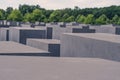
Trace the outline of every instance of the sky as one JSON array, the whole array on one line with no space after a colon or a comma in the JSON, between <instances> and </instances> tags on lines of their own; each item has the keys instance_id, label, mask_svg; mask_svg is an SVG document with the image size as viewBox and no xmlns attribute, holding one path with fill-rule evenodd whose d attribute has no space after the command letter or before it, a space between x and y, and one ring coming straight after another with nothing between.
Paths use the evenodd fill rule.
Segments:
<instances>
[{"instance_id":1,"label":"sky","mask_svg":"<svg viewBox=\"0 0 120 80\"><path fill-rule=\"evenodd\" d=\"M74 6L77 6L81 8L88 8L101 7L105 7L113 5L120 5L120 0L0 0L0 8L5 9L8 7L18 8L19 4L23 4L36 5L38 4L39 5L43 8L50 9L57 9L70 8L74 8Z\"/></svg>"}]
</instances>

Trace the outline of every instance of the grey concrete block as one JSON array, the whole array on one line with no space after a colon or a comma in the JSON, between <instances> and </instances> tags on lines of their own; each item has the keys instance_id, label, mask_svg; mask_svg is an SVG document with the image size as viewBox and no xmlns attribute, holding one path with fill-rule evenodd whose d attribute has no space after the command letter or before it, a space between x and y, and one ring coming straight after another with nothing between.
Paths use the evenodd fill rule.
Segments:
<instances>
[{"instance_id":1,"label":"grey concrete block","mask_svg":"<svg viewBox=\"0 0 120 80\"><path fill-rule=\"evenodd\" d=\"M53 27L52 35L52 39L56 39L60 40L61 35L66 32L66 28L62 27L58 27L60 26L56 27Z\"/></svg>"},{"instance_id":2,"label":"grey concrete block","mask_svg":"<svg viewBox=\"0 0 120 80\"><path fill-rule=\"evenodd\" d=\"M96 28L96 32L101 33L108 33L115 34L115 27L106 27L103 26Z\"/></svg>"},{"instance_id":3,"label":"grey concrete block","mask_svg":"<svg viewBox=\"0 0 120 80\"><path fill-rule=\"evenodd\" d=\"M115 34L116 32L116 27L114 27L111 25L101 25L97 26L90 26L90 28L94 28L96 31L96 33L106 33Z\"/></svg>"},{"instance_id":4,"label":"grey concrete block","mask_svg":"<svg viewBox=\"0 0 120 80\"><path fill-rule=\"evenodd\" d=\"M38 27L42 26L46 26L46 23L42 22L35 22L35 26L40 26Z\"/></svg>"},{"instance_id":5,"label":"grey concrete block","mask_svg":"<svg viewBox=\"0 0 120 80\"><path fill-rule=\"evenodd\" d=\"M45 50L49 52L50 52L50 56L54 56L59 57L60 55L60 41L59 40L51 39L27 39L27 45L33 47L40 49Z\"/></svg>"},{"instance_id":6,"label":"grey concrete block","mask_svg":"<svg viewBox=\"0 0 120 80\"><path fill-rule=\"evenodd\" d=\"M68 26L64 27L54 26L49 26L51 27L47 27L47 38L50 39L56 39L60 40L61 35L64 33L95 33L95 29L90 29L89 27L75 26Z\"/></svg>"},{"instance_id":7,"label":"grey concrete block","mask_svg":"<svg viewBox=\"0 0 120 80\"><path fill-rule=\"evenodd\" d=\"M9 41L9 28L0 28L0 41Z\"/></svg>"},{"instance_id":8,"label":"grey concrete block","mask_svg":"<svg viewBox=\"0 0 120 80\"><path fill-rule=\"evenodd\" d=\"M21 27L31 27L30 24L22 24Z\"/></svg>"},{"instance_id":9,"label":"grey concrete block","mask_svg":"<svg viewBox=\"0 0 120 80\"><path fill-rule=\"evenodd\" d=\"M116 29L115 34L120 35L120 27L116 27L115 31Z\"/></svg>"},{"instance_id":10,"label":"grey concrete block","mask_svg":"<svg viewBox=\"0 0 120 80\"><path fill-rule=\"evenodd\" d=\"M95 58L93 57L97 58L110 59L108 60L120 61L120 36L118 35L111 34L99 33L93 33L89 34L85 33L86 34L82 33L84 34L80 33L80 34L75 33L64 33L66 34L62 35L61 44L61 49L60 53L61 51L60 55L63 57L90 57Z\"/></svg>"},{"instance_id":11,"label":"grey concrete block","mask_svg":"<svg viewBox=\"0 0 120 80\"><path fill-rule=\"evenodd\" d=\"M35 28L46 28L46 26L35 26Z\"/></svg>"},{"instance_id":12,"label":"grey concrete block","mask_svg":"<svg viewBox=\"0 0 120 80\"><path fill-rule=\"evenodd\" d=\"M73 28L72 33L95 33L95 29L91 29L85 28L82 29L78 28Z\"/></svg>"},{"instance_id":13,"label":"grey concrete block","mask_svg":"<svg viewBox=\"0 0 120 80\"><path fill-rule=\"evenodd\" d=\"M58 25L56 26L48 26L47 29L47 39L56 39L60 40L61 35L64 33L68 32L72 32L73 31L69 28L70 29L63 27L59 27Z\"/></svg>"},{"instance_id":14,"label":"grey concrete block","mask_svg":"<svg viewBox=\"0 0 120 80\"><path fill-rule=\"evenodd\" d=\"M53 32L53 28L51 27L47 27L47 39L52 39L52 38L53 34L52 36Z\"/></svg>"},{"instance_id":15,"label":"grey concrete block","mask_svg":"<svg viewBox=\"0 0 120 80\"><path fill-rule=\"evenodd\" d=\"M97 26L90 26L90 28L92 28L96 30L96 33L108 33L113 34L120 35L120 27L119 26L107 25L101 25Z\"/></svg>"},{"instance_id":16,"label":"grey concrete block","mask_svg":"<svg viewBox=\"0 0 120 80\"><path fill-rule=\"evenodd\" d=\"M18 42L24 44L26 44L26 39L29 38L37 38L42 39L46 38L46 30L45 29L37 28L25 28L21 27L23 28L19 27L13 27L15 28L10 28L9 34L9 38L11 42L12 41Z\"/></svg>"},{"instance_id":17,"label":"grey concrete block","mask_svg":"<svg viewBox=\"0 0 120 80\"><path fill-rule=\"evenodd\" d=\"M58 58L36 57L28 57L10 56L12 57L6 56L0 56L0 78L3 80L120 80L120 63L118 62L111 61L100 59L95 59L97 58L92 59L88 58Z\"/></svg>"},{"instance_id":18,"label":"grey concrete block","mask_svg":"<svg viewBox=\"0 0 120 80\"><path fill-rule=\"evenodd\" d=\"M59 27L58 25L56 26L47 26L47 39L56 39L60 40L60 37L62 33L66 32L66 28L62 27Z\"/></svg>"},{"instance_id":19,"label":"grey concrete block","mask_svg":"<svg viewBox=\"0 0 120 80\"><path fill-rule=\"evenodd\" d=\"M76 32L72 30L75 29L82 29L82 26L67 26L66 29L66 33L69 33Z\"/></svg>"},{"instance_id":20,"label":"grey concrete block","mask_svg":"<svg viewBox=\"0 0 120 80\"><path fill-rule=\"evenodd\" d=\"M50 55L49 52L44 50L38 49L28 46L14 42L10 41L1 41L0 44L0 55L10 55L23 56L49 56Z\"/></svg>"}]
</instances>

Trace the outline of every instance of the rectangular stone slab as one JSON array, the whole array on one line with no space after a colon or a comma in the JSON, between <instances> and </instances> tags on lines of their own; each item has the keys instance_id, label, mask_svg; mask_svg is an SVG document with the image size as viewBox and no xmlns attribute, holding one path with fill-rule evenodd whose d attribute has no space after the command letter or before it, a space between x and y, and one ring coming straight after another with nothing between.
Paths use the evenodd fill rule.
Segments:
<instances>
[{"instance_id":1,"label":"rectangular stone slab","mask_svg":"<svg viewBox=\"0 0 120 80\"><path fill-rule=\"evenodd\" d=\"M91 57L107 59L111 60L120 61L120 36L118 35L111 34L101 33L90 33L92 34L84 33L78 33L80 34L74 33L66 33L62 35L61 44L61 49L60 53L61 51L60 55L63 57Z\"/></svg>"},{"instance_id":2,"label":"rectangular stone slab","mask_svg":"<svg viewBox=\"0 0 120 80\"><path fill-rule=\"evenodd\" d=\"M9 41L9 28L0 28L0 41Z\"/></svg>"},{"instance_id":3,"label":"rectangular stone slab","mask_svg":"<svg viewBox=\"0 0 120 80\"><path fill-rule=\"evenodd\" d=\"M60 40L61 35L64 33L95 33L95 29L90 29L89 27L87 28L82 27L82 25L80 26L73 26L59 27L58 25L56 26L51 26L47 27L47 39L56 39Z\"/></svg>"},{"instance_id":4,"label":"rectangular stone slab","mask_svg":"<svg viewBox=\"0 0 120 80\"><path fill-rule=\"evenodd\" d=\"M9 34L10 32L9 37L10 41L13 41L18 42L24 44L26 44L26 39L29 38L44 38L42 39L46 38L46 30L45 29L37 28L29 28L25 27L27 28L23 27L13 27L15 28L10 28Z\"/></svg>"},{"instance_id":5,"label":"rectangular stone slab","mask_svg":"<svg viewBox=\"0 0 120 80\"><path fill-rule=\"evenodd\" d=\"M55 57L60 56L60 40L52 39L33 39L29 38L28 40L27 38L27 45L33 47L40 49L45 50L49 52L50 52L50 56L57 56Z\"/></svg>"},{"instance_id":6,"label":"rectangular stone slab","mask_svg":"<svg viewBox=\"0 0 120 80\"><path fill-rule=\"evenodd\" d=\"M49 52L44 50L38 49L28 46L14 42L10 41L1 41L0 44L0 55L16 55L20 56L18 55L25 56L49 56Z\"/></svg>"},{"instance_id":7,"label":"rectangular stone slab","mask_svg":"<svg viewBox=\"0 0 120 80\"><path fill-rule=\"evenodd\" d=\"M97 33L106 33L113 34L120 35L120 26L107 25L100 25L102 26L98 25L100 26L90 26L90 28L94 28L95 29Z\"/></svg>"}]
</instances>

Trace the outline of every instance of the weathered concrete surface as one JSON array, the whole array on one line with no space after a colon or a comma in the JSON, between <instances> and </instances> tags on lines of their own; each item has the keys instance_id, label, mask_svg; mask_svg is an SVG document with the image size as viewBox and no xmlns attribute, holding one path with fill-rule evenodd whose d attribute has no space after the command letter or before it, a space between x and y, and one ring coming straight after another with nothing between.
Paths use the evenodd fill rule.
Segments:
<instances>
[{"instance_id":1,"label":"weathered concrete surface","mask_svg":"<svg viewBox=\"0 0 120 80\"><path fill-rule=\"evenodd\" d=\"M15 28L10 28L9 35L10 42L11 41L13 41L18 42L24 44L26 44L26 39L29 38L41 38L39 39L43 38L42 39L46 38L46 30L42 28L43 29L39 28L29 28L25 27L27 28L24 27L20 28L22 27L13 27Z\"/></svg>"},{"instance_id":2,"label":"weathered concrete surface","mask_svg":"<svg viewBox=\"0 0 120 80\"><path fill-rule=\"evenodd\" d=\"M9 41L9 28L0 28L0 41Z\"/></svg>"},{"instance_id":3,"label":"weathered concrete surface","mask_svg":"<svg viewBox=\"0 0 120 80\"><path fill-rule=\"evenodd\" d=\"M52 39L36 39L28 38L27 41L27 45L33 47L44 50L50 52L50 56L56 56L56 57L60 56L60 40Z\"/></svg>"},{"instance_id":4,"label":"weathered concrete surface","mask_svg":"<svg viewBox=\"0 0 120 80\"><path fill-rule=\"evenodd\" d=\"M8 56L10 57L4 56L0 56L0 79L3 80L120 80L120 63L118 62L109 61L101 59L77 58L49 58L31 57L25 57L13 56L15 57Z\"/></svg>"},{"instance_id":5,"label":"weathered concrete surface","mask_svg":"<svg viewBox=\"0 0 120 80\"><path fill-rule=\"evenodd\" d=\"M116 28L111 26L97 26L95 27L94 25L94 29L95 28L97 33L108 33L115 34L116 30Z\"/></svg>"},{"instance_id":6,"label":"weathered concrete surface","mask_svg":"<svg viewBox=\"0 0 120 80\"><path fill-rule=\"evenodd\" d=\"M55 26L51 26L47 27L47 38L50 39L56 39L60 40L61 35L64 33L72 33L73 32L73 28L81 28L81 26L71 26L61 27L58 25L53 25Z\"/></svg>"},{"instance_id":7,"label":"weathered concrete surface","mask_svg":"<svg viewBox=\"0 0 120 80\"><path fill-rule=\"evenodd\" d=\"M120 36L118 35L111 34L99 33L93 33L89 34L85 33L86 34L78 33L80 34L70 33L66 33L64 34L63 35L61 41L61 49L60 53L61 51L60 55L63 57L94 57L113 60L118 61L120 61Z\"/></svg>"},{"instance_id":8,"label":"weathered concrete surface","mask_svg":"<svg viewBox=\"0 0 120 80\"><path fill-rule=\"evenodd\" d=\"M47 38L48 39L52 39L53 37L53 28L51 27L47 27L47 36L46 34Z\"/></svg>"},{"instance_id":9,"label":"weathered concrete surface","mask_svg":"<svg viewBox=\"0 0 120 80\"><path fill-rule=\"evenodd\" d=\"M1 41L0 44L0 55L16 55L21 56L19 55L24 56L49 56L49 52L44 50L38 49L28 46L14 42L10 41Z\"/></svg>"},{"instance_id":10,"label":"weathered concrete surface","mask_svg":"<svg viewBox=\"0 0 120 80\"><path fill-rule=\"evenodd\" d=\"M61 35L64 33L95 33L95 29L90 29L89 27L87 28L82 26L84 25L76 26L71 26L61 27L57 25L54 26L48 26L47 29L47 38L50 39L56 39L60 40Z\"/></svg>"},{"instance_id":11,"label":"weathered concrete surface","mask_svg":"<svg viewBox=\"0 0 120 80\"><path fill-rule=\"evenodd\" d=\"M52 39L56 39L60 40L61 35L66 32L66 28L57 26L58 27L53 27L52 35Z\"/></svg>"},{"instance_id":12,"label":"weathered concrete surface","mask_svg":"<svg viewBox=\"0 0 120 80\"><path fill-rule=\"evenodd\" d=\"M108 33L113 34L120 35L120 26L107 25L101 25L97 26L91 26L89 27L95 29L97 33Z\"/></svg>"}]
</instances>

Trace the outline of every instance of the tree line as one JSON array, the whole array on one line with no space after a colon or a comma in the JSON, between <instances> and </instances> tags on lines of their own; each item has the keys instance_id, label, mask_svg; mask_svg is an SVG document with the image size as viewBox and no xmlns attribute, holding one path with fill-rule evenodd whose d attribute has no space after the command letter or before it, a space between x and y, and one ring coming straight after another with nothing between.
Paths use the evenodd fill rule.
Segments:
<instances>
[{"instance_id":1,"label":"tree line","mask_svg":"<svg viewBox=\"0 0 120 80\"><path fill-rule=\"evenodd\" d=\"M99 8L90 8L80 9L79 7L75 6L74 9L69 8L54 10L48 10L44 8L42 8L38 5L29 5L25 4L23 5L19 5L18 9L13 9L12 7L8 7L6 10L0 9L0 20L6 20L15 21L32 22L37 22L35 21L42 22L77 22L87 24L115 24L120 25L120 6L114 6Z\"/></svg>"}]
</instances>

